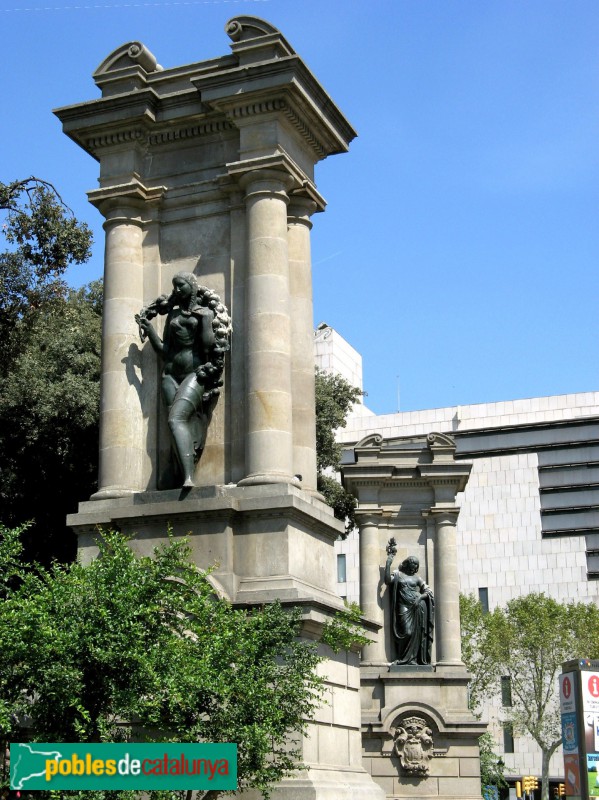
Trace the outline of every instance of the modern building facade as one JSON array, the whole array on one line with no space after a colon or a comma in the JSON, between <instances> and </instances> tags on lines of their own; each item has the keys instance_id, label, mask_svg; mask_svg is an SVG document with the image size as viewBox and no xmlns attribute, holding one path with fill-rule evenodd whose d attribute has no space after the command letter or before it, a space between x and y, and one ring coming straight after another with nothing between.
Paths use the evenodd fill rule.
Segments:
<instances>
[{"instance_id":1,"label":"modern building facade","mask_svg":"<svg viewBox=\"0 0 599 800\"><path fill-rule=\"evenodd\" d=\"M461 509L457 524L460 588L463 593L474 593L488 609L505 605L510 599L531 592L542 592L561 601L572 599L599 604L599 391L380 415L376 415L360 404L337 435L339 441L350 447L374 432L386 439L437 432L450 434L457 444L456 459L472 462L472 471L466 489L457 499ZM497 702L486 709L484 718L488 719L509 776L540 775L540 750L528 737L511 737L509 727L502 726L502 697L498 692ZM338 372L361 388L361 357L334 331L321 324L315 335L316 363L323 369ZM337 542L338 588L342 597L359 602L359 533L355 531L344 541ZM551 761L551 779L557 781L564 774L561 749ZM350 363L351 352L357 357Z\"/></svg>"}]
</instances>

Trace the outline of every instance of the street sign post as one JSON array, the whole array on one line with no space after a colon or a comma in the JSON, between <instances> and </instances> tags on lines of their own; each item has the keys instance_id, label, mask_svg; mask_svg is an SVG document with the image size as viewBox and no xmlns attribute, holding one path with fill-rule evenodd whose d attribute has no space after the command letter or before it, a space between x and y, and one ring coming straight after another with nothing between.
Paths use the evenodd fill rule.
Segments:
<instances>
[{"instance_id":1,"label":"street sign post","mask_svg":"<svg viewBox=\"0 0 599 800\"><path fill-rule=\"evenodd\" d=\"M565 780L565 795L559 794L571 800L591 800L599 796L599 660L580 659L563 664L560 679L560 703Z\"/></svg>"}]
</instances>

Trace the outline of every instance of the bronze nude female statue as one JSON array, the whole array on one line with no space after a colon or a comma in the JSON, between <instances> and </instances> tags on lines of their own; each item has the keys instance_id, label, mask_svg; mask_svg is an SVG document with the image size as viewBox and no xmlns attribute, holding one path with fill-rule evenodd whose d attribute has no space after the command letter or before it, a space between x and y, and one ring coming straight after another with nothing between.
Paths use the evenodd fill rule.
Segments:
<instances>
[{"instance_id":1,"label":"bronze nude female statue","mask_svg":"<svg viewBox=\"0 0 599 800\"><path fill-rule=\"evenodd\" d=\"M417 573L419 569L419 560L414 556L407 557L401 564L399 569L391 573L391 564L396 551L394 539L387 545L387 559L385 569L385 584L390 586L391 595L392 632L397 658L394 664L405 665L430 665L434 625L434 600L432 591Z\"/></svg>"},{"instance_id":2,"label":"bronze nude female statue","mask_svg":"<svg viewBox=\"0 0 599 800\"><path fill-rule=\"evenodd\" d=\"M162 378L162 393L168 409L168 421L177 462L180 470L184 487L194 486L194 470L204 448L209 423L223 383L221 378L225 361L225 354L230 348L231 323L227 310L215 292L198 284L193 273L179 272L173 278L173 292L168 296L163 294L136 315L142 342L147 338L164 363ZM162 340L149 321L158 315L167 315Z\"/></svg>"}]
</instances>

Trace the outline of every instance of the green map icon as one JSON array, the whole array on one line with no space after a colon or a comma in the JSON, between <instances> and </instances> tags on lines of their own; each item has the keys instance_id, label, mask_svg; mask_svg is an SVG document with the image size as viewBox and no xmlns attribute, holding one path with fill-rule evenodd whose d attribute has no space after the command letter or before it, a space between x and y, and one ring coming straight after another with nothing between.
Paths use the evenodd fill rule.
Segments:
<instances>
[{"instance_id":1,"label":"green map icon","mask_svg":"<svg viewBox=\"0 0 599 800\"><path fill-rule=\"evenodd\" d=\"M19 743L10 745L10 784L12 789L19 790L26 788L26 782L34 778L44 777L46 772L46 763L49 758L58 761L62 756L60 752L52 750L43 750L32 744Z\"/></svg>"}]
</instances>

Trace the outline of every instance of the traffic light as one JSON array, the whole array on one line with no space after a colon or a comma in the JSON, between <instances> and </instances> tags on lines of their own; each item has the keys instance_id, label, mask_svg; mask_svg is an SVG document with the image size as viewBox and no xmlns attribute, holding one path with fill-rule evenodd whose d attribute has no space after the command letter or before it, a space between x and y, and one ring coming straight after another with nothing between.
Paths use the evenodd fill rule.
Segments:
<instances>
[{"instance_id":1,"label":"traffic light","mask_svg":"<svg viewBox=\"0 0 599 800\"><path fill-rule=\"evenodd\" d=\"M561 797L565 796L565 784L561 783L560 783L558 787L558 796Z\"/></svg>"},{"instance_id":2,"label":"traffic light","mask_svg":"<svg viewBox=\"0 0 599 800\"><path fill-rule=\"evenodd\" d=\"M523 789L525 793L529 793L538 788L538 781L536 777L532 776L523 776L522 781Z\"/></svg>"}]
</instances>

